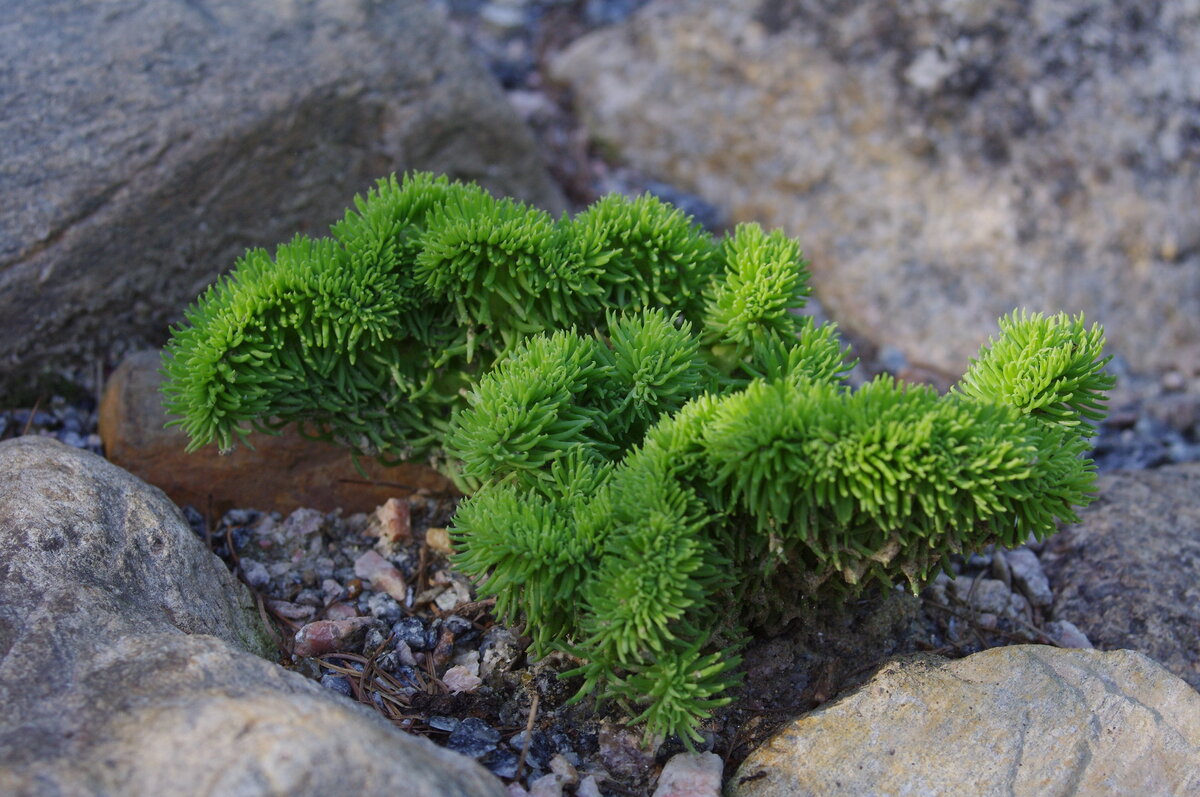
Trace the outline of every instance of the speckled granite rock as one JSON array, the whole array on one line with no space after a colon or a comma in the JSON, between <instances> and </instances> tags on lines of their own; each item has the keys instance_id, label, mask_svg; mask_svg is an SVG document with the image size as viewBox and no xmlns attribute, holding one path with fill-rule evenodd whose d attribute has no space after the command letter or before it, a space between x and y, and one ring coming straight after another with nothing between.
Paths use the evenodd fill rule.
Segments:
<instances>
[{"instance_id":1,"label":"speckled granite rock","mask_svg":"<svg viewBox=\"0 0 1200 797\"><path fill-rule=\"evenodd\" d=\"M801 797L805 795L966 795L1129 794L1184 795L1200 791L1200 694L1144 656L1132 651L1070 651L1040 646L994 648L953 662L930 656L898 660L886 666L861 688L791 723L745 761L726 788L729 797Z\"/></svg>"},{"instance_id":2,"label":"speckled granite rock","mask_svg":"<svg viewBox=\"0 0 1200 797\"><path fill-rule=\"evenodd\" d=\"M1143 652L1200 690L1200 463L1190 463L1143 471L1102 474L1097 483L1098 500L1081 512L1082 522L1049 538L1041 560L1055 595L1053 617L1076 624L1099 649L1129 648Z\"/></svg>"},{"instance_id":3,"label":"speckled granite rock","mask_svg":"<svg viewBox=\"0 0 1200 797\"><path fill-rule=\"evenodd\" d=\"M299 506L331 511L340 508L347 514L372 510L392 497L421 491L458 494L452 483L435 470L413 462L387 468L368 456L359 459L367 478L356 468L347 448L302 437L291 427L278 436L251 433L250 446L240 445L228 455L221 455L214 444L188 454L188 435L177 427L163 428L168 419L162 405L159 351L145 351L128 356L108 381L100 410L99 429L108 459L165 491L174 502L207 511L219 516L231 508L245 507L288 513ZM379 484L363 483L375 479Z\"/></svg>"},{"instance_id":4,"label":"speckled granite rock","mask_svg":"<svg viewBox=\"0 0 1200 797\"><path fill-rule=\"evenodd\" d=\"M250 653L271 650L248 593L192 533L180 513L162 494L97 456L38 436L0 442L0 619L0 794L25 796L44 795L327 795L331 794L504 795L501 784L475 763L397 730L381 718L301 677Z\"/></svg>"},{"instance_id":5,"label":"speckled granite rock","mask_svg":"<svg viewBox=\"0 0 1200 797\"><path fill-rule=\"evenodd\" d=\"M90 377L94 361L114 346L161 344L183 307L251 245L272 247L299 232L320 233L341 216L350 199L386 172L419 168L450 173L559 211L564 202L539 160L532 138L489 74L420 0L165 0L94 2L0 0L0 48L5 54L0 85L0 136L5 156L0 175L0 395L32 381L43 367L70 367L75 377Z\"/></svg>"},{"instance_id":6,"label":"speckled granite rock","mask_svg":"<svg viewBox=\"0 0 1200 797\"><path fill-rule=\"evenodd\" d=\"M1141 369L1178 368L1196 392L1200 355L1200 175L1200 11L1196 3L1095 3L1079 0L834 3L812 0L657 0L619 26L591 34L570 46L554 64L555 75L573 88L578 110L602 145L645 173L696 193L729 211L732 220L783 226L801 239L813 264L815 290L833 317L855 333L899 347L913 364L957 376L994 328L995 318L1021 304L1040 311L1082 311L1106 325L1109 339Z\"/></svg>"}]
</instances>

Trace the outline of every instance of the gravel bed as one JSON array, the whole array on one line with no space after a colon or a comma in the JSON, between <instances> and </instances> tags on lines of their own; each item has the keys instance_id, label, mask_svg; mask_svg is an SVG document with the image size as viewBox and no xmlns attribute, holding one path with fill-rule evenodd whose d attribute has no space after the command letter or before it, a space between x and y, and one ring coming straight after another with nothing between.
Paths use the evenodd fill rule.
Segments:
<instances>
[{"instance_id":1,"label":"gravel bed","mask_svg":"<svg viewBox=\"0 0 1200 797\"><path fill-rule=\"evenodd\" d=\"M664 763L684 747L678 739L655 739L645 748L638 732L623 727L621 712L588 699L568 705L581 681L558 676L578 663L560 653L535 662L528 659L522 629L499 625L468 583L449 567L446 531L455 503L452 498L420 496L388 503L369 516L297 509L288 516L235 509L214 522L190 507L184 509L194 529L247 582L276 628L281 662L342 695L373 707L400 727L475 759L505 781L531 790L544 777L566 787L564 794L649 794ZM892 655L928 651L955 658L1000 645L1033 642L1071 646L1091 646L1076 627L1049 618L1050 593L1033 546L1012 551L988 551L950 562L957 579L942 576L917 597L898 590L841 606L811 607L811 616L782 628L761 628L744 654L745 684L732 703L705 726L703 748L724 759L727 775L781 724L869 676L877 666Z\"/></svg>"}]
</instances>

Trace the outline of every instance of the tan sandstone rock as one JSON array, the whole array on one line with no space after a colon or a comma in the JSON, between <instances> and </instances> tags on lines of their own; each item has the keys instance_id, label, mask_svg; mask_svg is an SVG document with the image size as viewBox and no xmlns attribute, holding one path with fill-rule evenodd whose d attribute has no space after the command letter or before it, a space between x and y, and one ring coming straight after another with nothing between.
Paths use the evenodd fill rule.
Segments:
<instances>
[{"instance_id":1,"label":"tan sandstone rock","mask_svg":"<svg viewBox=\"0 0 1200 797\"><path fill-rule=\"evenodd\" d=\"M147 351L128 356L108 382L100 410L100 434L109 460L165 491L178 505L189 504L204 512L211 506L217 517L229 508L242 507L289 512L299 505L329 512L340 507L348 513L373 510L391 497L418 492L457 494L450 480L425 465L407 463L388 468L369 458L361 458L367 477L357 471L347 450L334 444L308 440L289 429L277 437L253 433L249 439L254 448L243 445L223 456L214 445L187 454L188 436L176 427L164 428L168 420L160 395L159 352Z\"/></svg>"},{"instance_id":2,"label":"tan sandstone rock","mask_svg":"<svg viewBox=\"0 0 1200 797\"><path fill-rule=\"evenodd\" d=\"M1200 694L1142 654L1130 651L1068 651L1039 645L991 649L954 662L931 656L903 659L890 663L860 688L790 724L744 762L727 787L730 797L801 797L805 795L1005 795L1093 794L1184 795L1200 792Z\"/></svg>"}]
</instances>

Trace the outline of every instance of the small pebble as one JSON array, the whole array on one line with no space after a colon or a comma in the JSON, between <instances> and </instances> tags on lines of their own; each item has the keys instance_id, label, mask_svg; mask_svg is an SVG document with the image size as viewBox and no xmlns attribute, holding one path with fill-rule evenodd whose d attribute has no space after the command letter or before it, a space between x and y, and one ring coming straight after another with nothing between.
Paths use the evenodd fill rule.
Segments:
<instances>
[{"instance_id":1,"label":"small pebble","mask_svg":"<svg viewBox=\"0 0 1200 797\"><path fill-rule=\"evenodd\" d=\"M329 606L346 596L346 590L335 580L331 578L325 578L322 582L321 588L324 600L324 605Z\"/></svg>"},{"instance_id":2,"label":"small pebble","mask_svg":"<svg viewBox=\"0 0 1200 797\"><path fill-rule=\"evenodd\" d=\"M562 783L566 786L575 786L578 782L578 773L574 765L565 757L560 752L551 758L549 765L551 772L559 776Z\"/></svg>"},{"instance_id":3,"label":"small pebble","mask_svg":"<svg viewBox=\"0 0 1200 797\"><path fill-rule=\"evenodd\" d=\"M253 523L262 514L252 509L233 509L226 512L221 521L222 525L234 527L239 526L245 526Z\"/></svg>"},{"instance_id":4,"label":"small pebble","mask_svg":"<svg viewBox=\"0 0 1200 797\"><path fill-rule=\"evenodd\" d=\"M581 781L579 786L576 791L576 797L602 797L596 778L592 775L589 775Z\"/></svg>"},{"instance_id":5,"label":"small pebble","mask_svg":"<svg viewBox=\"0 0 1200 797\"><path fill-rule=\"evenodd\" d=\"M621 778L640 779L646 776L653 768L658 744L652 744L649 750L641 745L641 734L631 729L618 726L605 722L599 732L599 753L603 764L606 769Z\"/></svg>"},{"instance_id":6,"label":"small pebble","mask_svg":"<svg viewBox=\"0 0 1200 797\"><path fill-rule=\"evenodd\" d=\"M549 773L538 778L530 784L529 793L530 797L562 797L563 793L563 783L561 777L554 773Z\"/></svg>"},{"instance_id":7,"label":"small pebble","mask_svg":"<svg viewBox=\"0 0 1200 797\"><path fill-rule=\"evenodd\" d=\"M333 580L335 567L332 559L328 557L319 557L314 564L314 571L316 575L322 582Z\"/></svg>"},{"instance_id":8,"label":"small pebble","mask_svg":"<svg viewBox=\"0 0 1200 797\"><path fill-rule=\"evenodd\" d=\"M374 550L368 550L357 558L354 564L356 577L369 581L374 589L385 592L398 602L406 600L407 586L403 576L395 566Z\"/></svg>"},{"instance_id":9,"label":"small pebble","mask_svg":"<svg viewBox=\"0 0 1200 797\"><path fill-rule=\"evenodd\" d=\"M526 24L527 12L518 5L511 4L489 3L480 10L480 19L489 25L503 32L520 28Z\"/></svg>"},{"instance_id":10,"label":"small pebble","mask_svg":"<svg viewBox=\"0 0 1200 797\"><path fill-rule=\"evenodd\" d=\"M269 599L264 602L271 610L280 616L292 620L310 620L316 615L316 609L311 606L306 606L286 601Z\"/></svg>"},{"instance_id":11,"label":"small pebble","mask_svg":"<svg viewBox=\"0 0 1200 797\"><path fill-rule=\"evenodd\" d=\"M461 604L466 602L456 590L452 588L445 590L436 596L434 601L435 605L443 612L448 612L452 611Z\"/></svg>"},{"instance_id":12,"label":"small pebble","mask_svg":"<svg viewBox=\"0 0 1200 797\"><path fill-rule=\"evenodd\" d=\"M304 538L319 533L325 522L324 514L314 509L308 508L299 508L292 512L284 522L282 532L286 537L295 538Z\"/></svg>"},{"instance_id":13,"label":"small pebble","mask_svg":"<svg viewBox=\"0 0 1200 797\"><path fill-rule=\"evenodd\" d=\"M417 662L410 647L403 641L395 641L395 645L393 653L401 664L409 667L413 667L417 666Z\"/></svg>"},{"instance_id":14,"label":"small pebble","mask_svg":"<svg viewBox=\"0 0 1200 797\"><path fill-rule=\"evenodd\" d=\"M1079 628L1069 621L1065 620L1056 620L1046 624L1045 629L1060 645L1066 648L1083 649L1094 649L1094 646L1088 638Z\"/></svg>"},{"instance_id":15,"label":"small pebble","mask_svg":"<svg viewBox=\"0 0 1200 797\"><path fill-rule=\"evenodd\" d=\"M1012 592L1003 582L995 579L962 577L954 580L949 585L950 591L958 600L980 612L1001 615L1006 614L1011 602Z\"/></svg>"},{"instance_id":16,"label":"small pebble","mask_svg":"<svg viewBox=\"0 0 1200 797\"><path fill-rule=\"evenodd\" d=\"M551 760L557 753L549 738L543 730L535 730L528 734L529 740L526 762L532 767L541 770L547 769ZM527 735L526 731L521 731L510 738L508 743L513 749L520 750L525 747Z\"/></svg>"},{"instance_id":17,"label":"small pebble","mask_svg":"<svg viewBox=\"0 0 1200 797\"><path fill-rule=\"evenodd\" d=\"M451 734L447 740L446 746L450 749L463 754L471 758L479 758L485 754L496 749L500 740L501 734L483 721L474 717L467 717L461 721L459 725Z\"/></svg>"},{"instance_id":18,"label":"small pebble","mask_svg":"<svg viewBox=\"0 0 1200 797\"><path fill-rule=\"evenodd\" d=\"M484 756L479 760L487 769L500 778L509 779L516 777L519 761L519 753L506 749L495 749Z\"/></svg>"},{"instance_id":19,"label":"small pebble","mask_svg":"<svg viewBox=\"0 0 1200 797\"><path fill-rule=\"evenodd\" d=\"M412 538L411 521L411 508L409 502L394 497L389 499L376 510L375 517L378 523L380 542L384 549L390 551L400 544L407 543Z\"/></svg>"},{"instance_id":20,"label":"small pebble","mask_svg":"<svg viewBox=\"0 0 1200 797\"><path fill-rule=\"evenodd\" d=\"M323 593L314 588L306 588L297 594L294 600L295 603L309 606L316 608L323 608L325 602Z\"/></svg>"},{"instance_id":21,"label":"small pebble","mask_svg":"<svg viewBox=\"0 0 1200 797\"><path fill-rule=\"evenodd\" d=\"M360 616L358 610L354 605L347 603L335 603L327 608L325 612L326 619L333 620L344 620Z\"/></svg>"},{"instance_id":22,"label":"small pebble","mask_svg":"<svg viewBox=\"0 0 1200 797\"><path fill-rule=\"evenodd\" d=\"M81 435L74 431L61 431L56 435L59 441L67 445L77 448L86 448L87 442Z\"/></svg>"},{"instance_id":23,"label":"small pebble","mask_svg":"<svg viewBox=\"0 0 1200 797\"><path fill-rule=\"evenodd\" d=\"M254 559L246 557L242 557L239 561L243 576L247 584L256 589L265 589L269 584L271 579L270 574L264 564Z\"/></svg>"},{"instance_id":24,"label":"small pebble","mask_svg":"<svg viewBox=\"0 0 1200 797\"><path fill-rule=\"evenodd\" d=\"M475 675L479 675L479 650L469 649L456 654L452 658L452 664L458 666L462 666Z\"/></svg>"},{"instance_id":25,"label":"small pebble","mask_svg":"<svg viewBox=\"0 0 1200 797\"><path fill-rule=\"evenodd\" d=\"M454 717L438 715L428 717L427 724L434 729L448 732L452 732L456 730L460 724L460 720Z\"/></svg>"},{"instance_id":26,"label":"small pebble","mask_svg":"<svg viewBox=\"0 0 1200 797\"><path fill-rule=\"evenodd\" d=\"M453 553L453 550L449 533L446 528L436 527L432 527L426 530L426 542L430 549L444 555L449 555Z\"/></svg>"},{"instance_id":27,"label":"small pebble","mask_svg":"<svg viewBox=\"0 0 1200 797\"><path fill-rule=\"evenodd\" d=\"M441 680L452 694L467 693L473 693L482 684L482 680L465 666L455 665L446 671Z\"/></svg>"},{"instance_id":28,"label":"small pebble","mask_svg":"<svg viewBox=\"0 0 1200 797\"><path fill-rule=\"evenodd\" d=\"M347 678L343 676L331 673L327 673L321 676L320 682L322 686L347 697L354 698L353 690Z\"/></svg>"},{"instance_id":29,"label":"small pebble","mask_svg":"<svg viewBox=\"0 0 1200 797\"><path fill-rule=\"evenodd\" d=\"M664 767L652 797L720 797L723 762L719 756L711 752L694 754L690 753L680 753L673 756Z\"/></svg>"},{"instance_id":30,"label":"small pebble","mask_svg":"<svg viewBox=\"0 0 1200 797\"><path fill-rule=\"evenodd\" d=\"M1164 390L1168 392L1175 392L1184 390L1187 385L1187 381L1183 374L1177 370L1173 369L1164 373L1161 378L1161 385Z\"/></svg>"},{"instance_id":31,"label":"small pebble","mask_svg":"<svg viewBox=\"0 0 1200 797\"><path fill-rule=\"evenodd\" d=\"M443 618L443 627L448 630L456 636L460 636L470 630L474 627L473 623L469 620L461 616L453 614Z\"/></svg>"},{"instance_id":32,"label":"small pebble","mask_svg":"<svg viewBox=\"0 0 1200 797\"><path fill-rule=\"evenodd\" d=\"M319 620L305 625L295 635L294 655L300 657L312 657L351 649L361 643L362 638L368 628L377 622L371 617L356 617L344 620Z\"/></svg>"},{"instance_id":33,"label":"small pebble","mask_svg":"<svg viewBox=\"0 0 1200 797\"><path fill-rule=\"evenodd\" d=\"M416 617L406 617L392 625L392 632L398 641L403 642L413 651L423 651L432 648L436 643L436 636L432 645L430 642L426 627L422 620Z\"/></svg>"},{"instance_id":34,"label":"small pebble","mask_svg":"<svg viewBox=\"0 0 1200 797\"><path fill-rule=\"evenodd\" d=\"M579 758L574 749L574 743L571 737L560 729L554 728L547 731L547 734L553 748L567 760L573 766L578 766L579 762Z\"/></svg>"},{"instance_id":35,"label":"small pebble","mask_svg":"<svg viewBox=\"0 0 1200 797\"><path fill-rule=\"evenodd\" d=\"M364 637L363 644L363 649L365 654L369 655L373 654L377 651L381 651L388 639L384 634L380 628L376 626L368 629Z\"/></svg>"},{"instance_id":36,"label":"small pebble","mask_svg":"<svg viewBox=\"0 0 1200 797\"><path fill-rule=\"evenodd\" d=\"M391 596L382 592L377 592L370 595L367 602L369 613L378 619L390 625L399 621L403 616L403 611L399 603Z\"/></svg>"},{"instance_id":37,"label":"small pebble","mask_svg":"<svg viewBox=\"0 0 1200 797\"><path fill-rule=\"evenodd\" d=\"M1033 605L1046 609L1053 604L1054 596L1037 555L1031 549L1019 548L1008 552L1007 557L1014 583Z\"/></svg>"}]
</instances>

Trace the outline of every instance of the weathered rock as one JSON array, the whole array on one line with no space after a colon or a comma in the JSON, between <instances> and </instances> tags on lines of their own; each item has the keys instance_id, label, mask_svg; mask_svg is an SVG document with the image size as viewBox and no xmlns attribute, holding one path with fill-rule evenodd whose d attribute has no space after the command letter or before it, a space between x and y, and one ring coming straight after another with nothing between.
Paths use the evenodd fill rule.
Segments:
<instances>
[{"instance_id":1,"label":"weathered rock","mask_svg":"<svg viewBox=\"0 0 1200 797\"><path fill-rule=\"evenodd\" d=\"M405 601L407 596L407 586L403 575L393 564L372 549L361 554L355 562L355 574L358 578L368 580L374 589L385 592L397 601Z\"/></svg>"},{"instance_id":2,"label":"weathered rock","mask_svg":"<svg viewBox=\"0 0 1200 797\"><path fill-rule=\"evenodd\" d=\"M723 763L720 757L711 752L693 754L685 753L677 754L667 761L658 780L653 797L720 797Z\"/></svg>"},{"instance_id":3,"label":"weathered rock","mask_svg":"<svg viewBox=\"0 0 1200 797\"><path fill-rule=\"evenodd\" d=\"M248 593L198 539L164 494L98 457L41 437L23 437L0 444L0 612L0 793L22 797L37 795L230 795L372 793L503 795L503 787L481 768L422 739L406 735L372 713L251 653L273 651Z\"/></svg>"},{"instance_id":4,"label":"weathered rock","mask_svg":"<svg viewBox=\"0 0 1200 797\"><path fill-rule=\"evenodd\" d=\"M467 666L461 665L455 665L446 671L442 677L442 681L452 694L474 692L483 683L477 674L473 674Z\"/></svg>"},{"instance_id":5,"label":"weathered rock","mask_svg":"<svg viewBox=\"0 0 1200 797\"><path fill-rule=\"evenodd\" d=\"M1037 555L1029 548L1020 548L1007 552L1005 559L1010 569L1012 580L1026 598L1034 605L1040 608L1049 607L1053 601L1053 595Z\"/></svg>"},{"instance_id":6,"label":"weathered rock","mask_svg":"<svg viewBox=\"0 0 1200 797\"><path fill-rule=\"evenodd\" d=\"M295 633L294 655L298 657L312 657L349 649L357 642L361 642L367 629L377 624L373 617L352 617L352 618L332 620L319 620L305 625Z\"/></svg>"},{"instance_id":7,"label":"weathered rock","mask_svg":"<svg viewBox=\"0 0 1200 797\"><path fill-rule=\"evenodd\" d=\"M747 758L726 788L732 797L822 795L957 794L1000 795L1087 794L1191 794L1200 790L1200 694L1141 654L1131 651L1069 651L1039 646L994 648L954 662L930 656L894 660L856 691L792 723Z\"/></svg>"},{"instance_id":8,"label":"weathered rock","mask_svg":"<svg viewBox=\"0 0 1200 797\"><path fill-rule=\"evenodd\" d=\"M1070 621L1062 620L1045 623L1045 630L1061 647L1070 648L1094 649L1094 646L1084 633Z\"/></svg>"},{"instance_id":9,"label":"weathered rock","mask_svg":"<svg viewBox=\"0 0 1200 797\"><path fill-rule=\"evenodd\" d=\"M950 591L958 600L979 612L1014 618L1024 615L1027 603L1023 596L1014 592L1003 582L996 579L963 577L950 581L948 585Z\"/></svg>"},{"instance_id":10,"label":"weathered rock","mask_svg":"<svg viewBox=\"0 0 1200 797\"><path fill-rule=\"evenodd\" d=\"M115 623L125 630L174 628L184 633L213 636L242 650L270 656L274 650L249 594L189 528L181 512L163 494L97 456L40 436L0 441L0 581L0 693L18 687L17 675L43 671L32 664L44 656L57 656L57 664L39 680L49 696L71 682L69 671L107 637ZM20 716L11 693L1 703L13 708L0 721ZM77 640L56 639L54 627L82 635Z\"/></svg>"},{"instance_id":11,"label":"weathered rock","mask_svg":"<svg viewBox=\"0 0 1200 797\"><path fill-rule=\"evenodd\" d=\"M232 507L252 507L266 511L291 511L296 505L330 511L340 507L348 513L373 510L391 497L422 490L434 493L455 493L453 483L431 468L411 462L388 468L369 458L360 459L367 478L356 469L350 454L343 446L305 439L290 428L277 437L252 432L249 440L253 448L242 444L224 456L213 445L187 454L188 436L177 427L165 428L168 418L162 406L159 352L144 350L125 359L108 382L100 410L100 432L108 459L165 491L172 500L207 512L210 506L217 517Z\"/></svg>"},{"instance_id":12,"label":"weathered rock","mask_svg":"<svg viewBox=\"0 0 1200 797\"><path fill-rule=\"evenodd\" d=\"M1200 65L1200 8L1193 3L1098 6L1085 0L986 3L939 0L918 5L898 0L865 4L790 0L657 0L621 25L591 34L572 45L552 66L557 77L569 84L592 134L634 167L690 190L728 210L732 219L784 227L800 237L813 264L815 289L833 317L855 333L900 347L912 365L957 375L991 333L996 317L1022 305L1038 311L1081 310L1106 325L1109 340L1142 368L1200 367L1200 228L1193 209L1200 206Z\"/></svg>"},{"instance_id":13,"label":"weathered rock","mask_svg":"<svg viewBox=\"0 0 1200 797\"><path fill-rule=\"evenodd\" d=\"M1102 474L1097 483L1098 500L1080 513L1082 522L1049 538L1041 559L1055 596L1053 617L1073 623L1100 649L1129 648L1143 652L1194 686L1200 689L1200 532L1200 463L1190 463L1137 472Z\"/></svg>"},{"instance_id":14,"label":"weathered rock","mask_svg":"<svg viewBox=\"0 0 1200 797\"><path fill-rule=\"evenodd\" d=\"M68 366L89 377L97 356L128 345L159 345L185 305L250 246L272 247L299 232L321 233L342 214L352 197L387 172L421 168L479 181L488 187L559 211L564 204L536 154L531 136L487 72L420 0L324 0L299 4L282 0L122 0L101 5L55 0L39 4L2 0L0 46L5 54L0 96L4 166L0 176L0 395L32 378L44 364Z\"/></svg>"}]
</instances>

